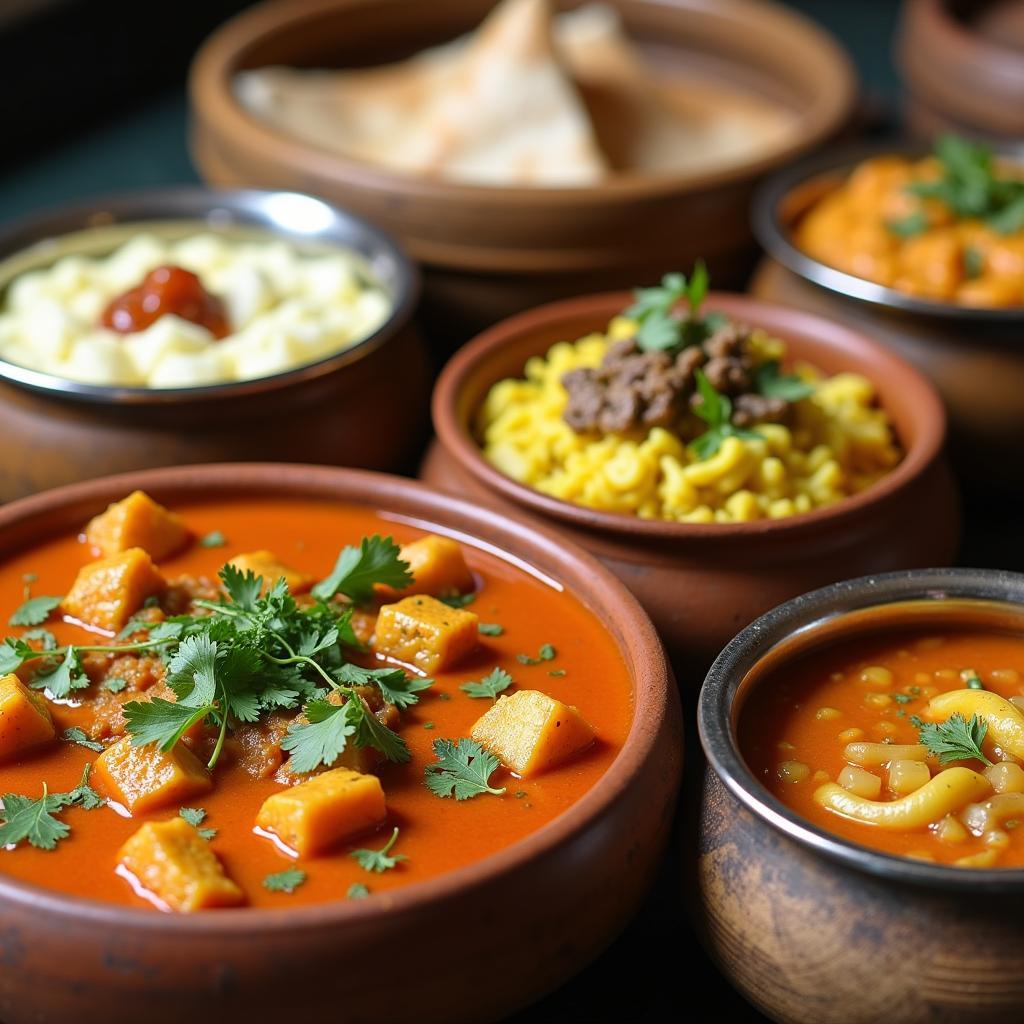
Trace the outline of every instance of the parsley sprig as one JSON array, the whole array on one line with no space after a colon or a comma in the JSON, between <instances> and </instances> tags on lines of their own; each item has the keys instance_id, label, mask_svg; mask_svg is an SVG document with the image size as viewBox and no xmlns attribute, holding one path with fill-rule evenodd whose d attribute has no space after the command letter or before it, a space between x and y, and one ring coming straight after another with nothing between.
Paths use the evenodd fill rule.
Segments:
<instances>
[{"instance_id":1,"label":"parsley sprig","mask_svg":"<svg viewBox=\"0 0 1024 1024\"><path fill-rule=\"evenodd\" d=\"M79 785L71 791L50 794L44 782L42 796L38 799L10 793L3 794L0 829L0 847L15 846L24 841L41 850L53 850L70 832L70 826L54 816L62 810L71 806L78 806L86 810L93 810L103 805L104 801L88 783L92 764L85 764Z\"/></svg>"},{"instance_id":2,"label":"parsley sprig","mask_svg":"<svg viewBox=\"0 0 1024 1024\"><path fill-rule=\"evenodd\" d=\"M959 713L955 713L945 722L940 724L930 723L922 723L918 728L920 742L933 754L937 756L940 765L959 760L979 760L987 766L992 763L983 752L982 745L988 730L988 723L974 714L968 721Z\"/></svg>"},{"instance_id":3,"label":"parsley sprig","mask_svg":"<svg viewBox=\"0 0 1024 1024\"><path fill-rule=\"evenodd\" d=\"M709 277L704 261L698 261L689 279L682 273L665 274L659 287L642 288L634 291L634 302L623 314L638 323L636 341L643 351L674 351L702 342L727 321L723 314L715 313L701 315L701 307L708 291ZM689 309L687 315L679 316L675 308L684 301Z\"/></svg>"},{"instance_id":4,"label":"parsley sprig","mask_svg":"<svg viewBox=\"0 0 1024 1024\"><path fill-rule=\"evenodd\" d=\"M458 802L486 793L502 795L506 788L492 788L489 783L491 776L500 764L499 759L472 740L462 738L456 743L449 739L438 739L434 741L433 748L437 761L425 767L425 784L434 795L444 798L454 797Z\"/></svg>"},{"instance_id":5,"label":"parsley sprig","mask_svg":"<svg viewBox=\"0 0 1024 1024\"><path fill-rule=\"evenodd\" d=\"M408 859L404 854L389 855L399 836L399 828L395 827L390 837L381 850L361 849L354 850L351 855L365 871L376 873L381 873L394 868L401 862Z\"/></svg>"}]
</instances>

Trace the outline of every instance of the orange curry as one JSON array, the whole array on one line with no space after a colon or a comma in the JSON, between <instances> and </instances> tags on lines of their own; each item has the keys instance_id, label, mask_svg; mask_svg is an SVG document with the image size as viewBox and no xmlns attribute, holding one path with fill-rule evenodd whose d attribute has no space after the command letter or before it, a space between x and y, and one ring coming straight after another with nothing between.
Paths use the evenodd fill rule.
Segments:
<instances>
[{"instance_id":1,"label":"orange curry","mask_svg":"<svg viewBox=\"0 0 1024 1024\"><path fill-rule=\"evenodd\" d=\"M228 906L285 907L372 895L473 863L536 831L571 806L601 777L623 745L633 715L630 677L610 635L575 597L494 554L359 507L283 499L214 501L168 510L138 491L91 521L82 536L57 538L7 560L0 575L0 608L11 638L0 649L0 873L54 890L119 903L182 911Z\"/></svg>"},{"instance_id":2,"label":"orange curry","mask_svg":"<svg viewBox=\"0 0 1024 1024\"><path fill-rule=\"evenodd\" d=\"M779 800L824 830L888 853L967 867L1024 867L1024 718L1024 640L1020 636L979 627L923 631L908 628L871 639L860 638L815 651L768 672L752 692L739 718L739 745L752 771Z\"/></svg>"}]
</instances>

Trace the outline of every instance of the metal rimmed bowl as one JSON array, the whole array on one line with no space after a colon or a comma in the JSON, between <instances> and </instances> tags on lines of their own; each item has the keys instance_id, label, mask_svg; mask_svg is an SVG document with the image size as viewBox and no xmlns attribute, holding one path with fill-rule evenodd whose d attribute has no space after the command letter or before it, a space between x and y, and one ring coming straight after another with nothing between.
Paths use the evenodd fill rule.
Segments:
<instances>
[{"instance_id":1,"label":"metal rimmed bowl","mask_svg":"<svg viewBox=\"0 0 1024 1024\"><path fill-rule=\"evenodd\" d=\"M0 360L0 434L6 442L0 455L0 501L103 473L203 461L260 459L299 460L380 469L402 469L414 455L427 407L426 353L411 321L419 295L419 273L392 239L362 218L308 195L292 192L171 187L104 196L54 209L15 222L0 231L0 296L16 277L70 255L106 256L141 230L170 240L204 230L242 241L287 241L303 252L321 254L343 249L363 258L365 273L387 293L393 312L379 329L350 347L315 362L266 377L186 388L118 387L82 383ZM389 416L378 416L381 396L387 394Z\"/></svg>"},{"instance_id":2,"label":"metal rimmed bowl","mask_svg":"<svg viewBox=\"0 0 1024 1024\"><path fill-rule=\"evenodd\" d=\"M972 870L902 858L872 850L818 828L783 805L755 778L740 753L735 730L747 695L768 676L756 672L770 657L773 674L806 651L881 628L970 621L996 628L1024 628L1024 575L969 569L932 569L864 577L814 591L771 610L738 635L725 649L709 671L698 707L699 736L709 763L705 778L696 861L695 913L702 938L732 983L776 1021L848 1024L1016 1019L1024 1009L1024 925L1019 911L1024 904L1024 869Z\"/></svg>"}]
</instances>

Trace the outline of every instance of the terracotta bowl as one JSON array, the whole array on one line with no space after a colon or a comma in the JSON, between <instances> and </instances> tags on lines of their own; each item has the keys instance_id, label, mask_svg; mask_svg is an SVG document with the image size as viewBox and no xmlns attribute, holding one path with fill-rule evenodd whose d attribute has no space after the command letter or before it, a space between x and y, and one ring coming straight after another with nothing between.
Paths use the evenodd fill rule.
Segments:
<instances>
[{"instance_id":1,"label":"terracotta bowl","mask_svg":"<svg viewBox=\"0 0 1024 1024\"><path fill-rule=\"evenodd\" d=\"M1017 0L906 0L896 43L896 59L906 84L905 113L908 126L915 134L930 137L941 131L957 131L1017 142L1024 136L1024 11Z\"/></svg>"},{"instance_id":2,"label":"terracotta bowl","mask_svg":"<svg viewBox=\"0 0 1024 1024\"><path fill-rule=\"evenodd\" d=\"M1024 386L1024 352L1021 348L1024 307L1000 309L972 308L916 298L829 267L798 249L791 240L792 225L817 201L842 182L855 165L871 156L894 152L923 156L928 147L923 144L873 144L813 159L780 173L758 192L753 212L755 233L770 257L761 263L750 288L758 298L786 304L841 321L876 338L931 378L944 400L950 417L951 452L962 476L990 485L1024 485L1024 469L1019 458L1019 440L1024 427L1024 405L1018 400ZM1020 158L1020 151L1003 146L1001 155Z\"/></svg>"},{"instance_id":3,"label":"terracotta bowl","mask_svg":"<svg viewBox=\"0 0 1024 1024\"><path fill-rule=\"evenodd\" d=\"M137 486L168 504L211 494L302 497L363 505L461 531L474 541L538 568L581 598L614 636L634 682L634 721L621 752L600 782L561 816L528 838L467 868L390 893L290 911L230 910L175 917L70 897L0 877L0 1016L6 1024L76 1021L82 1024L146 1021L167 1024L209 1016L226 1024L287 1019L296 1012L341 1024L361 1022L445 1024L498 1020L560 984L600 952L631 916L649 886L667 841L681 771L682 737L678 697L658 637L643 610L611 573L562 538L397 477L320 467L266 464L162 468L62 488L0 508L0 555L80 526L82 521ZM458 956L429 955L438 949L438 922L453 922L473 940L459 946Z\"/></svg>"},{"instance_id":4,"label":"terracotta bowl","mask_svg":"<svg viewBox=\"0 0 1024 1024\"><path fill-rule=\"evenodd\" d=\"M927 382L912 368L863 335L817 317L735 295L711 293L706 304L741 321L757 325L786 340L792 358L809 361L828 373L854 369L873 380L906 450L906 457L888 476L868 490L831 507L783 519L734 524L687 524L648 520L583 508L542 494L503 475L483 458L469 427L490 386L503 378L521 376L525 361L557 342L604 329L610 318L631 302L627 293L593 296L546 306L503 322L468 344L443 370L434 394L433 415L437 437L420 472L433 485L495 505L530 522L544 521L598 556L640 598L686 677L685 688L694 694L713 657L736 632L767 609L806 590L859 572L928 565L952 559L958 539L959 510L954 487L941 454L946 421L939 400Z\"/></svg>"},{"instance_id":5,"label":"terracotta bowl","mask_svg":"<svg viewBox=\"0 0 1024 1024\"><path fill-rule=\"evenodd\" d=\"M747 696L757 684L756 666L770 656L774 670L807 649L893 625L967 622L1024 629L1024 576L993 571L936 569L867 577L827 587L772 610L734 638L712 667L697 706L701 741L710 764L705 779L692 887L694 910L702 940L732 983L773 1020L789 1024L876 1024L920 1024L1017 1020L1024 1010L1024 869L970 870L882 854L820 830L778 802L749 771L736 745L736 726Z\"/></svg>"},{"instance_id":6,"label":"terracotta bowl","mask_svg":"<svg viewBox=\"0 0 1024 1024\"><path fill-rule=\"evenodd\" d=\"M413 0L286 0L256 7L225 24L202 47L191 70L192 153L205 179L219 185L301 188L354 208L403 240L411 255L425 266L425 312L432 337L448 350L499 318L541 302L599 288L625 287L704 256L716 280L737 283L754 258L746 211L754 182L836 133L849 118L855 95L855 76L848 58L826 32L780 5L745 0L612 0L632 38L654 64L684 66L776 99L800 118L791 143L744 165L705 175L621 175L598 187L575 189L486 188L402 175L343 158L286 137L252 117L235 100L230 83L237 71L273 64L320 67L363 66L398 60L473 29L493 5L494 0L447 0L442 4ZM575 0L553 0L558 9L576 6Z\"/></svg>"},{"instance_id":7,"label":"terracotta bowl","mask_svg":"<svg viewBox=\"0 0 1024 1024\"><path fill-rule=\"evenodd\" d=\"M419 290L418 273L394 242L362 219L302 194L175 187L98 198L26 218L0 229L0 295L16 274L48 266L65 255L106 255L141 228L169 238L207 229L245 239L285 239L305 250L321 252L341 246L361 253L394 303L392 315L373 335L344 351L313 364L263 379L181 389L119 388L81 384L0 361L0 503L53 486L106 474L164 465L231 460L311 461L377 469L404 469L416 458L426 423L428 369L425 349L412 321ZM388 416L379 416L382 393L387 392Z\"/></svg>"}]
</instances>

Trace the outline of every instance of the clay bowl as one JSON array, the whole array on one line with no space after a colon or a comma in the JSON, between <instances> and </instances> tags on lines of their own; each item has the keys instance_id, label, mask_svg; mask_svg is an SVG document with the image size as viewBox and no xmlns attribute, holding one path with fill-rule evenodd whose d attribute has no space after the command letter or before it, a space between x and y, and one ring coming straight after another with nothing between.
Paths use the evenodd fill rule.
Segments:
<instances>
[{"instance_id":1,"label":"clay bowl","mask_svg":"<svg viewBox=\"0 0 1024 1024\"><path fill-rule=\"evenodd\" d=\"M583 508L542 494L501 474L482 457L469 427L489 387L502 378L520 376L527 358L545 352L554 343L604 329L611 317L630 304L629 294L598 295L549 305L504 321L467 345L443 370L434 393L433 416L437 438L421 468L421 477L436 486L495 505L524 520L556 525L564 536L596 554L640 599L686 678L683 685L692 695L717 652L736 632L770 607L807 590L859 572L928 565L952 559L958 539L959 511L953 484L941 453L945 427L944 412L933 390L916 371L865 336L817 317L735 295L711 293L706 304L785 339L792 359L808 361L830 374L842 370L860 371L873 381L908 454L895 470L872 488L831 507L784 519L735 524L687 524L648 520Z\"/></svg>"},{"instance_id":2,"label":"clay bowl","mask_svg":"<svg viewBox=\"0 0 1024 1024\"><path fill-rule=\"evenodd\" d=\"M896 59L907 89L904 107L908 127L917 135L931 137L942 131L954 131L1017 142L1024 133L1024 14L1016 0L906 0L896 42Z\"/></svg>"},{"instance_id":3,"label":"clay bowl","mask_svg":"<svg viewBox=\"0 0 1024 1024\"><path fill-rule=\"evenodd\" d=\"M830 586L782 605L756 621L731 642L710 670L697 708L701 741L710 765L705 778L692 890L695 916L703 942L732 983L773 1020L790 1024L870 1024L882 1020L896 1024L984 1022L1019 1019L1024 1011L1024 870L969 870L882 854L818 829L777 801L749 771L737 747L735 729L747 696L757 684L756 666L770 660L776 669L806 649L896 625L967 622L1017 631L1024 627L1024 576L996 571L933 569L866 577Z\"/></svg>"},{"instance_id":4,"label":"clay bowl","mask_svg":"<svg viewBox=\"0 0 1024 1024\"><path fill-rule=\"evenodd\" d=\"M402 175L343 158L286 137L252 118L235 100L230 83L237 71L275 64L311 67L370 66L401 59L472 30L493 6L493 0L452 0L434 4L411 0L284 0L253 8L224 25L201 48L191 71L191 153L205 180L218 185L300 188L353 208L393 233L425 267L425 312L432 339L448 351L498 319L542 302L600 288L627 287L703 256L718 282L737 283L750 268L754 253L746 211L755 181L836 133L848 121L855 95L855 76L848 58L828 35L803 17L773 3L743 0L612 0L630 35L651 63L738 85L775 100L799 117L792 141L741 165L702 175L619 175L599 187L572 189L494 188L469 186ZM553 0L556 8L576 7L575 0Z\"/></svg>"},{"instance_id":5,"label":"clay bowl","mask_svg":"<svg viewBox=\"0 0 1024 1024\"><path fill-rule=\"evenodd\" d=\"M0 295L16 274L48 266L64 255L106 255L142 227L165 237L180 237L202 229L246 239L285 239L304 250L322 252L341 245L362 254L395 305L392 314L376 333L337 355L291 371L256 380L182 389L117 388L81 384L0 361L0 502L73 481L154 466L232 460L312 461L377 469L403 469L416 457L426 419L427 363L425 349L412 321L419 288L417 272L394 242L362 219L305 195L254 191L221 191L198 187L172 187L98 198L26 218L0 230ZM387 391L388 416L379 416L381 394Z\"/></svg>"},{"instance_id":6,"label":"clay bowl","mask_svg":"<svg viewBox=\"0 0 1024 1024\"><path fill-rule=\"evenodd\" d=\"M1021 346L1024 307L1001 309L972 308L916 298L829 267L804 253L791 240L792 225L819 199L840 184L860 160L883 153L925 154L925 144L874 144L807 161L775 176L757 195L753 212L755 233L768 254L753 279L750 291L759 298L783 303L841 321L876 338L931 378L941 394L949 414L951 453L961 475L989 486L1024 485L1024 474L1018 457L1019 439L1024 428L1024 407L1018 399L1024 386L1024 350ZM997 150L1006 157L1021 159L1021 151L1006 146Z\"/></svg>"},{"instance_id":7,"label":"clay bowl","mask_svg":"<svg viewBox=\"0 0 1024 1024\"><path fill-rule=\"evenodd\" d=\"M605 568L562 538L397 477L333 468L268 464L236 464L161 469L117 476L50 491L0 508L0 555L78 526L111 501L137 487L168 503L210 494L302 497L359 504L443 527L536 568L580 597L613 634L634 681L634 719L624 747L600 782L564 814L525 840L471 866L388 894L289 911L232 910L193 915L166 915L56 894L0 876L0 1017L7 1024L77 1020L81 1024L135 1023L141 1013L153 1024L173 1024L210 1015L226 1024L284 1019L297 1011L341 1024L361 1022L445 1024L498 1020L562 983L599 953L632 915L651 881L667 840L681 772L682 732L676 689L655 631L637 602ZM452 957L429 956L442 921L456 922L473 940ZM334 980L343 964L359 965L340 997Z\"/></svg>"}]
</instances>

